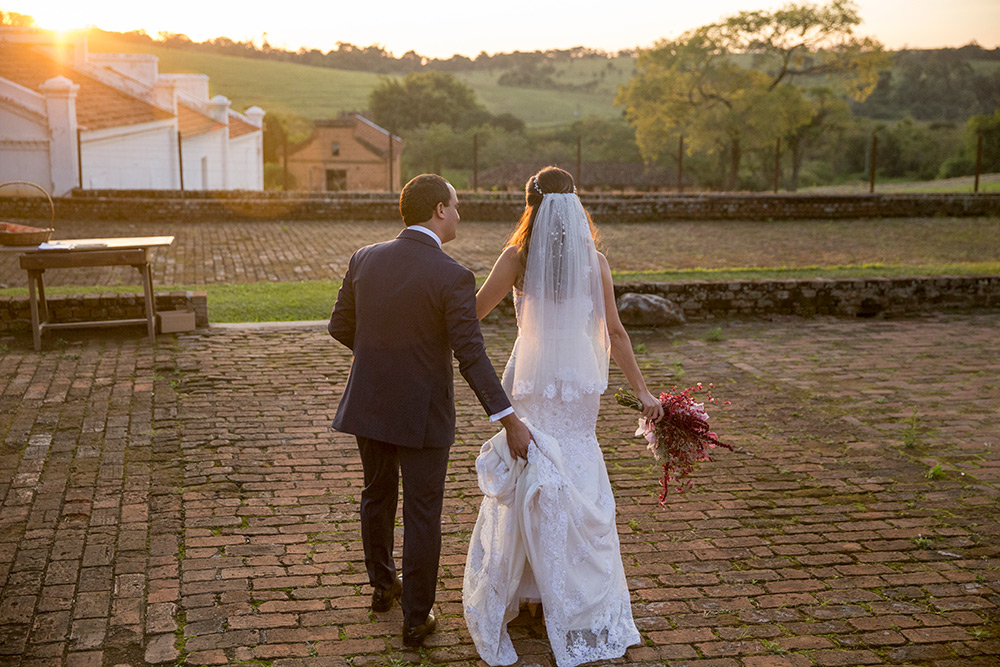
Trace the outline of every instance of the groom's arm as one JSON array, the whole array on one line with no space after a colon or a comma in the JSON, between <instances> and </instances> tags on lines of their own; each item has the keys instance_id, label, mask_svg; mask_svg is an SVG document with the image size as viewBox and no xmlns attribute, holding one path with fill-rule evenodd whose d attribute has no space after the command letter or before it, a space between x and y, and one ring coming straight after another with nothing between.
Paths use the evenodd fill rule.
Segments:
<instances>
[{"instance_id":1,"label":"groom's arm","mask_svg":"<svg viewBox=\"0 0 1000 667\"><path fill-rule=\"evenodd\" d=\"M475 281L473 274L465 269L454 286L446 307L447 328L451 346L459 363L460 371L475 393L491 419L500 421L506 432L508 448L513 456L526 459L532 435L528 428L516 415L487 355L476 310Z\"/></svg>"},{"instance_id":2,"label":"groom's arm","mask_svg":"<svg viewBox=\"0 0 1000 667\"><path fill-rule=\"evenodd\" d=\"M353 350L356 326L355 298L353 284L353 278L355 259L352 255L347 272L344 278L335 303L328 326L328 331L332 337Z\"/></svg>"},{"instance_id":3,"label":"groom's arm","mask_svg":"<svg viewBox=\"0 0 1000 667\"><path fill-rule=\"evenodd\" d=\"M459 370L476 395L489 416L505 412L511 406L487 354L476 311L475 286L475 279L471 271L463 270L449 291L445 311L446 323L450 346L459 364Z\"/></svg>"}]
</instances>

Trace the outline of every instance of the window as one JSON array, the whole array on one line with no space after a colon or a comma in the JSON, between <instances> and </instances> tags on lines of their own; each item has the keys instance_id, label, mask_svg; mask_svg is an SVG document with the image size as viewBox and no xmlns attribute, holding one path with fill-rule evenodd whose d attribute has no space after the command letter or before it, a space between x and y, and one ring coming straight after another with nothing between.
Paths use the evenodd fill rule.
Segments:
<instances>
[{"instance_id":1,"label":"window","mask_svg":"<svg viewBox=\"0 0 1000 667\"><path fill-rule=\"evenodd\" d=\"M326 191L347 191L347 170L342 170L326 169Z\"/></svg>"},{"instance_id":2,"label":"window","mask_svg":"<svg viewBox=\"0 0 1000 667\"><path fill-rule=\"evenodd\" d=\"M331 142L331 156L339 156L340 152L340 142Z\"/></svg>"}]
</instances>

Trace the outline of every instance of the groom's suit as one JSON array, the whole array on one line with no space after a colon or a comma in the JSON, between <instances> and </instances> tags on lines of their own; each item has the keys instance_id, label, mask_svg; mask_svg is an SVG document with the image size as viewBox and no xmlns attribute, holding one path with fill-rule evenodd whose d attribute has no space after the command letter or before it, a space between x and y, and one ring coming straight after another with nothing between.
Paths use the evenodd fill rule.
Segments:
<instances>
[{"instance_id":1,"label":"groom's suit","mask_svg":"<svg viewBox=\"0 0 1000 667\"><path fill-rule=\"evenodd\" d=\"M357 436L365 478L361 511L366 563L371 584L386 590L395 577L392 553L399 470L402 474L404 537L402 602L405 625L412 626L422 623L433 605L440 549L440 519L448 452L455 436L455 418L452 352L462 373L488 414L495 415L511 406L487 355L476 312L474 275L441 250L434 239L419 230L405 229L394 240L361 248L352 256L328 326L329 333L353 351L354 362L332 427Z\"/></svg>"}]
</instances>

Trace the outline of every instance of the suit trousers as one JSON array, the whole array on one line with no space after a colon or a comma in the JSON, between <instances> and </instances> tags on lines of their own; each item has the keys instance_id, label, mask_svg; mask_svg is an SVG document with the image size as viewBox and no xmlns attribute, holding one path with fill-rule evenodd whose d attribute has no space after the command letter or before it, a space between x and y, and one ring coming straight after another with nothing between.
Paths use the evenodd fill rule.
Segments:
<instances>
[{"instance_id":1,"label":"suit trousers","mask_svg":"<svg viewBox=\"0 0 1000 667\"><path fill-rule=\"evenodd\" d=\"M403 484L403 523L404 529L402 567L403 589L401 599L404 626L412 627L423 624L434 603L436 590L441 546L441 515L449 452L449 447L433 448L410 448L357 436L364 474L364 487L361 498L361 528L366 568L371 586L383 589L389 588L397 575L393 558L394 532L400 473Z\"/></svg>"}]
</instances>

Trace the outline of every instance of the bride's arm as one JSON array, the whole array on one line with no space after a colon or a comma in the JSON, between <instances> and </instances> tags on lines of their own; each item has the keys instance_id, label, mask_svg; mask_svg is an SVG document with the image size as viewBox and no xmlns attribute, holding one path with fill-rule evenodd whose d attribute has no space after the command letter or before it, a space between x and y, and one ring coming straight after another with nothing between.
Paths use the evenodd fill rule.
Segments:
<instances>
[{"instance_id":1,"label":"bride's arm","mask_svg":"<svg viewBox=\"0 0 1000 667\"><path fill-rule=\"evenodd\" d=\"M480 320L484 319L502 300L506 294L510 292L515 282L519 266L517 246L509 246L501 253L493 267L489 276L476 295L476 305L477 315Z\"/></svg>"},{"instance_id":2,"label":"bride's arm","mask_svg":"<svg viewBox=\"0 0 1000 667\"><path fill-rule=\"evenodd\" d=\"M619 318L614 292L613 282L609 264L603 253L597 253L601 267L607 326L610 338L612 357L623 373L643 407L642 413L644 417L655 421L663 417L663 408L659 401L649 392L635 358L629 336Z\"/></svg>"}]
</instances>

